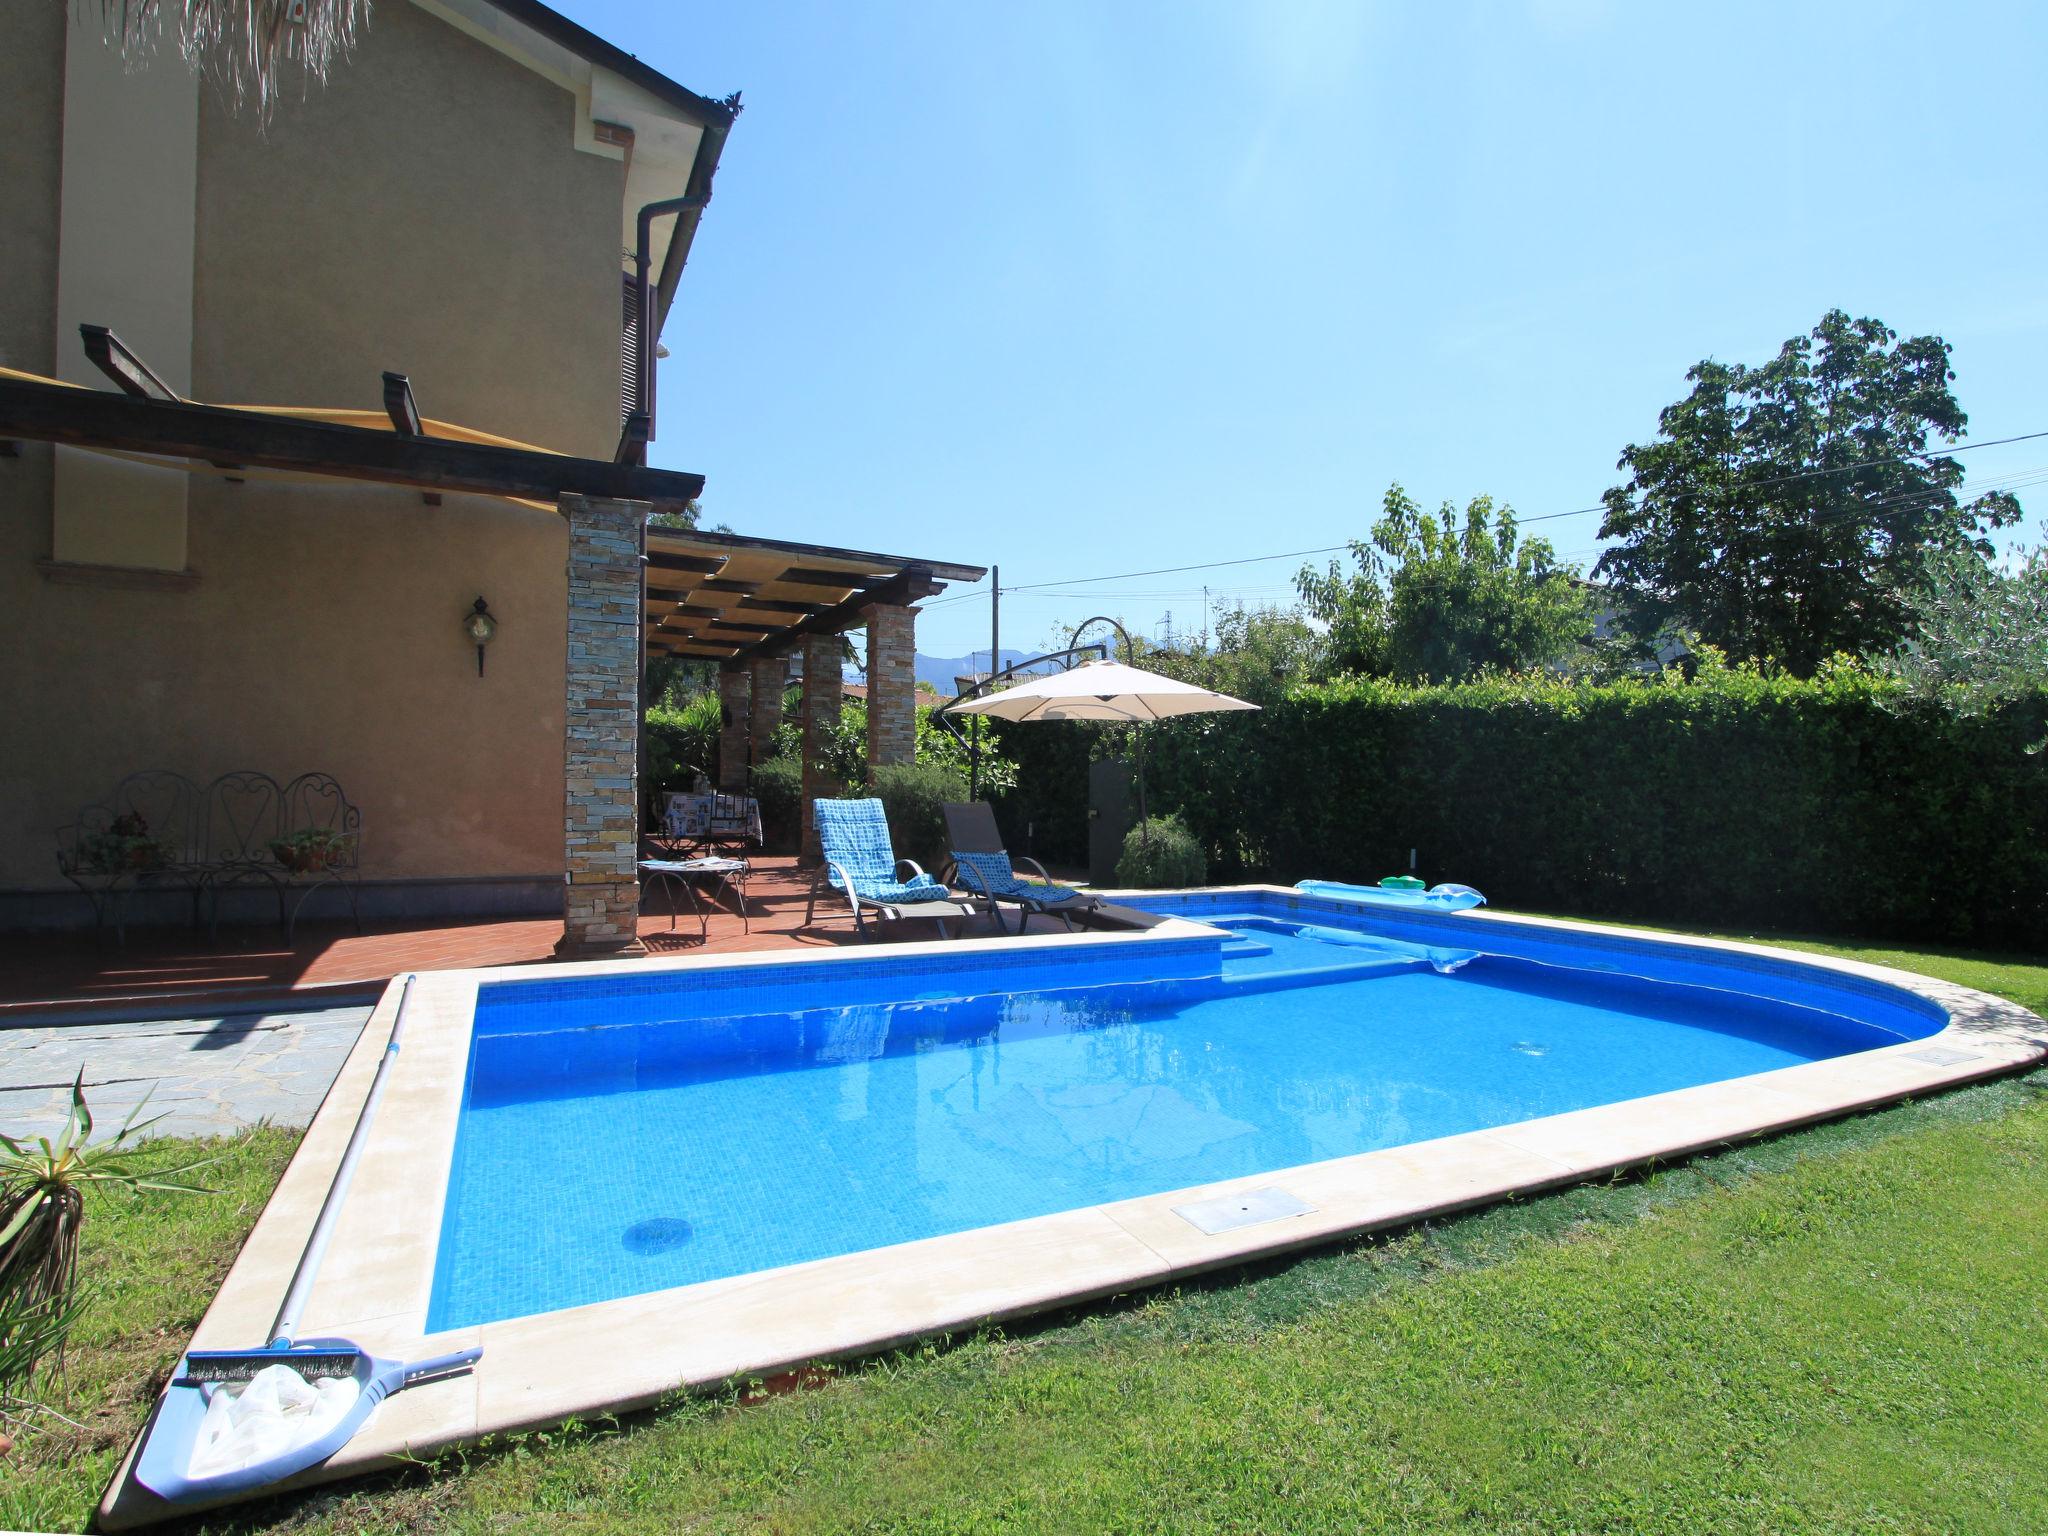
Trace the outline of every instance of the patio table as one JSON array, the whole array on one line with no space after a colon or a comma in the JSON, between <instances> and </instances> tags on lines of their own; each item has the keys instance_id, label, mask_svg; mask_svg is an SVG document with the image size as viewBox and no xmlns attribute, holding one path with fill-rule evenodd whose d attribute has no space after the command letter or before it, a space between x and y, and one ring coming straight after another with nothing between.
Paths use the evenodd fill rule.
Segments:
<instances>
[{"instance_id":1,"label":"patio table","mask_svg":"<svg viewBox=\"0 0 2048 1536\"><path fill-rule=\"evenodd\" d=\"M708 916L698 898L694 882L701 879L711 881L713 902L719 888L732 890L737 911L742 918L744 932L750 932L750 916L746 901L746 886L751 867L746 859L714 856L680 860L640 859L639 868L642 875L661 882L667 891L670 909L671 929L676 925L677 912L673 894L675 885L681 884L700 923L700 937L708 937Z\"/></svg>"},{"instance_id":2,"label":"patio table","mask_svg":"<svg viewBox=\"0 0 2048 1536\"><path fill-rule=\"evenodd\" d=\"M759 800L748 796L672 792L667 796L662 832L664 840L677 845L705 847L761 846L764 840Z\"/></svg>"}]
</instances>

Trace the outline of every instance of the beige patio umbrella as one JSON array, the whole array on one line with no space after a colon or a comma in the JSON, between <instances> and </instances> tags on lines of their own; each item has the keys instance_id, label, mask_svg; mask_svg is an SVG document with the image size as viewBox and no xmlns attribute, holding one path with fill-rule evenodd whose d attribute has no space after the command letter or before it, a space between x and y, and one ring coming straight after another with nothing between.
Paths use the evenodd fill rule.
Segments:
<instances>
[{"instance_id":1,"label":"beige patio umbrella","mask_svg":"<svg viewBox=\"0 0 2048 1536\"><path fill-rule=\"evenodd\" d=\"M1015 721L1092 721L1144 725L1182 715L1259 709L1256 705L1192 684L1105 659L1091 661L950 707L950 712L984 714ZM1141 828L1148 819L1143 774L1144 732L1138 738L1137 785Z\"/></svg>"}]
</instances>

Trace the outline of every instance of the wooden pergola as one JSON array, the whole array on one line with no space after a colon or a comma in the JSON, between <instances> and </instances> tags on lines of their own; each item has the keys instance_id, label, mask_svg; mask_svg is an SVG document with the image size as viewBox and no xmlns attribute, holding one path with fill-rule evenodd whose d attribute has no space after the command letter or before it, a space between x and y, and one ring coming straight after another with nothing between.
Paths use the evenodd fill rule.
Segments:
<instances>
[{"instance_id":1,"label":"wooden pergola","mask_svg":"<svg viewBox=\"0 0 2048 1536\"><path fill-rule=\"evenodd\" d=\"M421 416L404 375L383 376L383 411L224 407L183 400L105 328L86 326L81 332L87 355L118 388L100 391L0 367L0 451L26 439L163 462L230 479L302 476L414 488L430 502L449 492L482 495L559 511L569 528L567 628L571 660L565 682L565 956L637 950L638 697L646 659L670 654L717 662L729 721L721 750L720 782L741 788L759 748L779 722L791 651L803 647L807 793L818 743L840 713L839 634L864 623L870 635L870 762L904 761L914 750L914 605L952 581L978 581L982 568L649 523L659 513L682 513L703 492L704 476L641 465L644 432L629 422L612 461L562 454Z\"/></svg>"},{"instance_id":2,"label":"wooden pergola","mask_svg":"<svg viewBox=\"0 0 2048 1536\"><path fill-rule=\"evenodd\" d=\"M808 637L840 634L861 624L863 612L877 605L907 607L944 590L947 581L979 581L984 568L851 550L655 525L648 529L643 609L648 657L672 656L716 661L729 668L787 654Z\"/></svg>"},{"instance_id":3,"label":"wooden pergola","mask_svg":"<svg viewBox=\"0 0 2048 1536\"><path fill-rule=\"evenodd\" d=\"M120 392L95 390L0 369L0 440L45 441L96 450L190 460L194 467L232 473L247 468L415 487L426 493L461 492L553 504L566 494L646 502L656 512L681 509L703 492L704 476L560 454L484 434L445 435L454 429L421 418L403 374L385 375L386 425L367 425L375 413L222 407L187 401L171 393L109 333L99 333L109 347L95 352L93 328L87 328L87 353L122 386Z\"/></svg>"}]
</instances>

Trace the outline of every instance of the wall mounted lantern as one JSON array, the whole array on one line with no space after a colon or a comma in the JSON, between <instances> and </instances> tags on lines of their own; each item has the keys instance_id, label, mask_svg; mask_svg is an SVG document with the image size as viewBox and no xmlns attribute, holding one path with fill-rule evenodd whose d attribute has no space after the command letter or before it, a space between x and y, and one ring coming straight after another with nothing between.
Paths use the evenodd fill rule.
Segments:
<instances>
[{"instance_id":1,"label":"wall mounted lantern","mask_svg":"<svg viewBox=\"0 0 2048 1536\"><path fill-rule=\"evenodd\" d=\"M465 634L476 647L479 677L483 676L485 648L494 637L499 623L488 609L485 599L480 596L475 600L472 610L464 616L462 623Z\"/></svg>"}]
</instances>

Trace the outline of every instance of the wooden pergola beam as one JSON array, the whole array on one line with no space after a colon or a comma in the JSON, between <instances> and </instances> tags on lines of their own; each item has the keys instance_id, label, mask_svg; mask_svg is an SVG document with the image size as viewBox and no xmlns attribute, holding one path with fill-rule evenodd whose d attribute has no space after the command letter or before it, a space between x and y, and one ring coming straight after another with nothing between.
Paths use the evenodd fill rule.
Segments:
<instances>
[{"instance_id":1,"label":"wooden pergola beam","mask_svg":"<svg viewBox=\"0 0 2048 1536\"><path fill-rule=\"evenodd\" d=\"M424 436L422 421L407 375L401 372L385 371L382 376L382 394L383 404L397 434L408 437Z\"/></svg>"},{"instance_id":2,"label":"wooden pergola beam","mask_svg":"<svg viewBox=\"0 0 2048 1536\"><path fill-rule=\"evenodd\" d=\"M699 530L666 529L658 531L663 540L684 548L695 546L710 549L791 554L800 558L825 556L860 563L871 563L875 571L903 571L917 565L927 569L941 581L974 582L986 574L985 568L855 550L828 548L790 541ZM849 586L862 577L860 571L831 571L832 585Z\"/></svg>"},{"instance_id":3,"label":"wooden pergola beam","mask_svg":"<svg viewBox=\"0 0 2048 1536\"><path fill-rule=\"evenodd\" d=\"M735 649L719 646L707 646L690 643L679 644L669 643L656 643L649 648L658 654L696 659L728 661L736 654Z\"/></svg>"},{"instance_id":4,"label":"wooden pergola beam","mask_svg":"<svg viewBox=\"0 0 2048 1536\"><path fill-rule=\"evenodd\" d=\"M83 322L79 327L83 349L88 359L126 394L134 398L176 401L183 399L107 327Z\"/></svg>"},{"instance_id":5,"label":"wooden pergola beam","mask_svg":"<svg viewBox=\"0 0 2048 1536\"><path fill-rule=\"evenodd\" d=\"M792 566L782 571L776 578L777 583L821 588L830 590L869 589L893 578L889 576L812 567Z\"/></svg>"},{"instance_id":6,"label":"wooden pergola beam","mask_svg":"<svg viewBox=\"0 0 2048 1536\"><path fill-rule=\"evenodd\" d=\"M725 564L724 558L684 555L658 550L649 550L645 557L648 569L702 575L717 571Z\"/></svg>"},{"instance_id":7,"label":"wooden pergola beam","mask_svg":"<svg viewBox=\"0 0 2048 1536\"><path fill-rule=\"evenodd\" d=\"M744 597L734 606L741 611L781 614L798 618L807 617L823 611L829 605L785 600Z\"/></svg>"},{"instance_id":8,"label":"wooden pergola beam","mask_svg":"<svg viewBox=\"0 0 2048 1536\"><path fill-rule=\"evenodd\" d=\"M732 663L785 654L808 635L841 633L858 622L860 614L871 606L908 606L943 589L943 584L935 580L931 567L913 565L895 575L849 597L737 653Z\"/></svg>"},{"instance_id":9,"label":"wooden pergola beam","mask_svg":"<svg viewBox=\"0 0 2048 1536\"><path fill-rule=\"evenodd\" d=\"M185 402L139 398L57 385L0 379L0 436L301 472L435 490L556 501L565 494L646 502L672 508L702 495L703 476L493 445L420 437Z\"/></svg>"}]
</instances>

